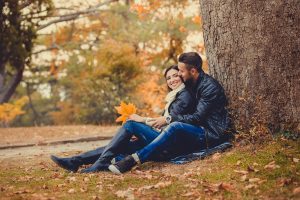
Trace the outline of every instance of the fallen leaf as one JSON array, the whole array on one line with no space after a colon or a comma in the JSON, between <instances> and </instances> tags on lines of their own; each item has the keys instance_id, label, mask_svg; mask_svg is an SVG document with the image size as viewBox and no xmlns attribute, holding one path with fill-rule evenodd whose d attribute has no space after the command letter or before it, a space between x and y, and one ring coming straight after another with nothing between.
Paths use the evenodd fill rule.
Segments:
<instances>
[{"instance_id":1,"label":"fallen leaf","mask_svg":"<svg viewBox=\"0 0 300 200\"><path fill-rule=\"evenodd\" d=\"M184 197L198 196L199 196L199 192L193 191L192 192L188 192L184 194L180 195Z\"/></svg>"},{"instance_id":2,"label":"fallen leaf","mask_svg":"<svg viewBox=\"0 0 300 200\"><path fill-rule=\"evenodd\" d=\"M86 176L83 180L85 181L83 182L89 182L91 180L87 177Z\"/></svg>"},{"instance_id":3,"label":"fallen leaf","mask_svg":"<svg viewBox=\"0 0 300 200\"><path fill-rule=\"evenodd\" d=\"M58 184L57 187L60 188L65 187L67 185L65 184Z\"/></svg>"},{"instance_id":4,"label":"fallen leaf","mask_svg":"<svg viewBox=\"0 0 300 200\"><path fill-rule=\"evenodd\" d=\"M221 183L219 186L219 188L230 192L234 191L235 189L233 185L226 183Z\"/></svg>"},{"instance_id":5,"label":"fallen leaf","mask_svg":"<svg viewBox=\"0 0 300 200\"><path fill-rule=\"evenodd\" d=\"M99 200L101 199L97 196L92 196L92 199L95 200Z\"/></svg>"},{"instance_id":6,"label":"fallen leaf","mask_svg":"<svg viewBox=\"0 0 300 200\"><path fill-rule=\"evenodd\" d=\"M248 165L247 171L248 170L250 172L258 172L260 170L258 170L253 167Z\"/></svg>"},{"instance_id":7,"label":"fallen leaf","mask_svg":"<svg viewBox=\"0 0 300 200\"><path fill-rule=\"evenodd\" d=\"M297 158L293 158L293 162L298 163L299 161L299 159Z\"/></svg>"},{"instance_id":8,"label":"fallen leaf","mask_svg":"<svg viewBox=\"0 0 300 200\"><path fill-rule=\"evenodd\" d=\"M245 185L245 190L252 189L253 188L257 188L257 185L255 184L250 184L246 186Z\"/></svg>"},{"instance_id":9,"label":"fallen leaf","mask_svg":"<svg viewBox=\"0 0 300 200\"><path fill-rule=\"evenodd\" d=\"M80 188L80 190L82 193L87 192L87 188Z\"/></svg>"},{"instance_id":10,"label":"fallen leaf","mask_svg":"<svg viewBox=\"0 0 300 200\"><path fill-rule=\"evenodd\" d=\"M249 173L248 171L242 170L234 170L234 172L245 175Z\"/></svg>"},{"instance_id":11,"label":"fallen leaf","mask_svg":"<svg viewBox=\"0 0 300 200\"><path fill-rule=\"evenodd\" d=\"M163 188L171 185L173 183L170 181L166 181L168 182L160 182L155 185L154 184L154 188L157 188L155 189L159 188Z\"/></svg>"},{"instance_id":12,"label":"fallen leaf","mask_svg":"<svg viewBox=\"0 0 300 200\"><path fill-rule=\"evenodd\" d=\"M293 189L293 195L300 195L300 187L296 187L298 188Z\"/></svg>"},{"instance_id":13,"label":"fallen leaf","mask_svg":"<svg viewBox=\"0 0 300 200\"><path fill-rule=\"evenodd\" d=\"M68 180L71 181L76 181L76 177L69 177Z\"/></svg>"},{"instance_id":14,"label":"fallen leaf","mask_svg":"<svg viewBox=\"0 0 300 200\"><path fill-rule=\"evenodd\" d=\"M278 186L282 187L288 185L292 183L292 179L290 178L281 178L277 180L277 182Z\"/></svg>"},{"instance_id":15,"label":"fallen leaf","mask_svg":"<svg viewBox=\"0 0 300 200\"><path fill-rule=\"evenodd\" d=\"M23 194L30 193L30 191L26 189L22 190L20 190L13 193L15 194Z\"/></svg>"},{"instance_id":16,"label":"fallen leaf","mask_svg":"<svg viewBox=\"0 0 300 200\"><path fill-rule=\"evenodd\" d=\"M205 186L204 192L213 193L217 193L219 190L219 186L218 188L219 184L215 185L203 185L204 188Z\"/></svg>"},{"instance_id":17,"label":"fallen leaf","mask_svg":"<svg viewBox=\"0 0 300 200\"><path fill-rule=\"evenodd\" d=\"M148 190L154 188L154 185L148 185L150 186L145 186L138 188L138 192L140 192L144 190Z\"/></svg>"},{"instance_id":18,"label":"fallen leaf","mask_svg":"<svg viewBox=\"0 0 300 200\"><path fill-rule=\"evenodd\" d=\"M75 189L72 188L68 190L68 194L69 193L72 194L70 193L75 193Z\"/></svg>"},{"instance_id":19,"label":"fallen leaf","mask_svg":"<svg viewBox=\"0 0 300 200\"><path fill-rule=\"evenodd\" d=\"M250 178L249 181L251 183L255 183L261 181L261 179L259 178Z\"/></svg>"},{"instance_id":20,"label":"fallen leaf","mask_svg":"<svg viewBox=\"0 0 300 200\"><path fill-rule=\"evenodd\" d=\"M124 190L125 191L120 190L115 193L117 197L122 198L126 198L128 200L133 200L135 199L134 196L132 188L128 188L130 189Z\"/></svg>"},{"instance_id":21,"label":"fallen leaf","mask_svg":"<svg viewBox=\"0 0 300 200\"><path fill-rule=\"evenodd\" d=\"M221 157L221 153L216 153L212 156L212 160L216 160L220 158Z\"/></svg>"},{"instance_id":22,"label":"fallen leaf","mask_svg":"<svg viewBox=\"0 0 300 200\"><path fill-rule=\"evenodd\" d=\"M241 161L239 159L236 164L238 167L241 163Z\"/></svg>"},{"instance_id":23,"label":"fallen leaf","mask_svg":"<svg viewBox=\"0 0 300 200\"><path fill-rule=\"evenodd\" d=\"M241 176L240 180L242 181L246 181L247 179L247 175L246 174L242 176Z\"/></svg>"},{"instance_id":24,"label":"fallen leaf","mask_svg":"<svg viewBox=\"0 0 300 200\"><path fill-rule=\"evenodd\" d=\"M275 169L280 168L280 166L275 164L275 161L273 161L271 162L263 167L265 168L263 169L268 169L272 170Z\"/></svg>"}]
</instances>

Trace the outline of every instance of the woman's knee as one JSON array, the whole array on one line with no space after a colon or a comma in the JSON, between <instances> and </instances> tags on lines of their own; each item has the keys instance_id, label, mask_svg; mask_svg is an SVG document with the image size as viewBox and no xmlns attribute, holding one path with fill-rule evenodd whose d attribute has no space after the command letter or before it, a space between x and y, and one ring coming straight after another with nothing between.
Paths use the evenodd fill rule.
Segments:
<instances>
[{"instance_id":1,"label":"woman's knee","mask_svg":"<svg viewBox=\"0 0 300 200\"><path fill-rule=\"evenodd\" d=\"M145 126L145 124L138 122L130 120L126 121L126 123L122 126L127 130L132 131L141 126Z\"/></svg>"}]
</instances>

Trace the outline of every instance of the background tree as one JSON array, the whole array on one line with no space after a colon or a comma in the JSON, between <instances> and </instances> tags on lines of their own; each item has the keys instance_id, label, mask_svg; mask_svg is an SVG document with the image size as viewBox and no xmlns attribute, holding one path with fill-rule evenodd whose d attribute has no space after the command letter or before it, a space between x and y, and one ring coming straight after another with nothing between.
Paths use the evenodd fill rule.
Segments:
<instances>
[{"instance_id":1,"label":"background tree","mask_svg":"<svg viewBox=\"0 0 300 200\"><path fill-rule=\"evenodd\" d=\"M282 130L291 130L299 132L300 112L300 42L299 38L300 32L300 17L299 12L300 2L297 0L279 1L281 0L267 1L258 1L254 2L249 0L242 1L230 0L214 0L210 1L200 1L204 33L205 42L209 64L209 72L223 84L230 99L232 109L238 127L260 133Z\"/></svg>"},{"instance_id":2,"label":"background tree","mask_svg":"<svg viewBox=\"0 0 300 200\"><path fill-rule=\"evenodd\" d=\"M75 20L59 25L50 32L38 32L43 34L39 35L35 43L36 48L33 53L31 65L27 68L23 83L14 96L18 97L27 94L32 97L30 103L27 107L27 114L20 117L13 125L46 124L57 123L61 124L84 123L111 123L116 116L114 108L122 100L134 102L138 106L140 114L157 115L161 113L164 104L165 82L162 76L162 70L167 66L175 63L177 55L181 53L187 44L187 37L193 34L198 36L200 19L196 11L187 15L185 10L190 4L185 1L166 1L146 1L142 4L136 4L129 2L115 1L104 8L80 17ZM55 15L71 16L71 14L61 14L54 8ZM197 49L199 44L195 43L191 47ZM130 79L122 76L121 72L127 75ZM52 21L59 21L59 18Z\"/></svg>"},{"instance_id":3,"label":"background tree","mask_svg":"<svg viewBox=\"0 0 300 200\"><path fill-rule=\"evenodd\" d=\"M33 41L36 37L36 29L38 25L38 21L34 19L38 16L42 19L49 13L52 5L51 0L36 0L30 1L8 0L4 0L0 2L0 25L1 29L0 34L0 103L7 102L15 92L15 90L23 78L23 73L26 65L30 63L31 54L33 46Z\"/></svg>"}]
</instances>

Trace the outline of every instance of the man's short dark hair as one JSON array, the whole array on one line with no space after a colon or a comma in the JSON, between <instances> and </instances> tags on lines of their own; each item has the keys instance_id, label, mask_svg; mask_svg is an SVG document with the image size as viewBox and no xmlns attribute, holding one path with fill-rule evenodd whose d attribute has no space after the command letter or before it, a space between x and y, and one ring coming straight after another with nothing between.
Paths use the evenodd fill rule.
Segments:
<instances>
[{"instance_id":1,"label":"man's short dark hair","mask_svg":"<svg viewBox=\"0 0 300 200\"><path fill-rule=\"evenodd\" d=\"M202 71L202 60L199 54L195 52L186 52L188 53L183 53L179 56L178 61L183 63L186 64L187 68L190 70L191 68L195 68L198 72Z\"/></svg>"}]
</instances>

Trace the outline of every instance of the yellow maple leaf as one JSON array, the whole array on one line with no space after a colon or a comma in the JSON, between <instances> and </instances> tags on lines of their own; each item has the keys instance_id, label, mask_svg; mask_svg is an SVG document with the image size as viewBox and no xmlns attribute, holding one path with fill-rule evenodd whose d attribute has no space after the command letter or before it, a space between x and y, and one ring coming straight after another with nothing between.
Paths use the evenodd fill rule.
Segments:
<instances>
[{"instance_id":1,"label":"yellow maple leaf","mask_svg":"<svg viewBox=\"0 0 300 200\"><path fill-rule=\"evenodd\" d=\"M121 106L116 106L115 109L117 110L118 114L122 115L120 116L116 119L116 122L122 122L123 125L126 121L128 117L129 116L136 113L136 107L135 105L131 103L127 104L126 103L122 101L120 105Z\"/></svg>"}]
</instances>

